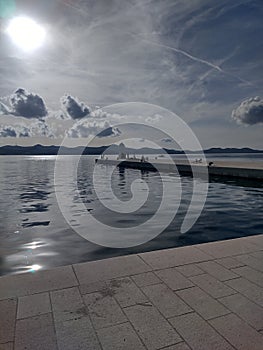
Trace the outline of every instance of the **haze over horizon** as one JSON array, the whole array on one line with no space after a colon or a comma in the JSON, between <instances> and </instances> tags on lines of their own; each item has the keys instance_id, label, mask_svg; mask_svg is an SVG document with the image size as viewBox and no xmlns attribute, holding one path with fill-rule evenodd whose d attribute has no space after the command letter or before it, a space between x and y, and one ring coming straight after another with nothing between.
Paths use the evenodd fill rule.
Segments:
<instances>
[{"instance_id":1,"label":"haze over horizon","mask_svg":"<svg viewBox=\"0 0 263 350\"><path fill-rule=\"evenodd\" d=\"M104 106L135 101L159 105L170 110L181 118L192 128L204 148L219 147L246 147L262 149L263 103L263 67L262 22L263 8L261 0L221 1L215 4L208 0L164 0L103 0L95 1L48 0L44 2L39 0L12 0L0 3L0 58L1 62L0 99L0 145L60 145L66 134L73 146L84 144L86 138L104 131L97 145L114 143L123 131L112 127L112 121L125 120L125 115L117 112L112 113ZM27 26L34 25L39 34L26 40L19 29L21 18ZM164 122L173 124L154 112L148 115L144 110L143 118L148 119L157 127ZM142 147L146 145L150 134L140 135ZM163 147L172 148L168 140L161 139ZM131 105L126 112L132 116L133 111Z\"/></svg>"}]
</instances>

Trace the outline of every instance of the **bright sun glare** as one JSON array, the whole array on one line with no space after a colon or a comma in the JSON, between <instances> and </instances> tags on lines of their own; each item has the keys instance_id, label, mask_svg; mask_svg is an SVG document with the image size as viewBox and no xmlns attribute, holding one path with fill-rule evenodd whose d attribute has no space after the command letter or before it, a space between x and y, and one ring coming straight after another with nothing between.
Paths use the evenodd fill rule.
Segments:
<instances>
[{"instance_id":1,"label":"bright sun glare","mask_svg":"<svg viewBox=\"0 0 263 350\"><path fill-rule=\"evenodd\" d=\"M46 36L46 32L44 28L38 24L33 20L27 17L17 17L12 19L7 29L7 32L15 44L25 51L29 52L33 51L42 45L44 41Z\"/></svg>"}]
</instances>

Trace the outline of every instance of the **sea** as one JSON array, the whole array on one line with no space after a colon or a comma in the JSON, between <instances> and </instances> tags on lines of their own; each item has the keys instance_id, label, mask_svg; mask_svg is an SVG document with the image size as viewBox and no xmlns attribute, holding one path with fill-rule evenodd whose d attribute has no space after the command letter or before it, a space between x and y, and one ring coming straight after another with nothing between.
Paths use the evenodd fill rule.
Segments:
<instances>
[{"instance_id":1,"label":"sea","mask_svg":"<svg viewBox=\"0 0 263 350\"><path fill-rule=\"evenodd\" d=\"M109 167L101 166L96 171L96 182L100 184L105 177L111 176L110 185L99 197L94 187L94 172L95 156L82 156L79 161L76 156L63 156L60 160L60 170L54 177L56 166L56 156L0 156L0 163L0 275L15 274L40 270L65 265L148 251L254 235L263 233L262 215L263 209L263 185L261 181L243 180L229 180L215 179L210 182L204 208L194 225L186 233L180 230L191 199L194 181L191 177L166 174L163 178L160 174L152 172L144 172L134 169L116 169L112 172ZM164 227L160 233L140 245L128 246L135 236L145 235L155 229L157 224L152 218L160 206L163 198L163 182L172 190L165 193L169 203L176 199L177 194L172 191L174 184L179 182L183 190L179 207L173 220ZM132 199L136 201L132 192L132 185L136 181L147 185L147 199L140 208L130 212L116 212L103 204L110 202L112 193L124 204ZM222 160L234 163L240 161L251 162L256 164L263 163L263 153L253 154L231 154L209 154L206 159L213 161ZM101 222L114 230L123 230L123 247L111 246L107 244L99 244L96 238L108 234L103 232ZM145 185L137 188L137 195L145 195ZM167 205L165 215L173 214L174 207ZM86 220L87 215L96 219L91 222ZM84 238L78 231L87 233ZM63 200L58 205L58 198Z\"/></svg>"}]
</instances>

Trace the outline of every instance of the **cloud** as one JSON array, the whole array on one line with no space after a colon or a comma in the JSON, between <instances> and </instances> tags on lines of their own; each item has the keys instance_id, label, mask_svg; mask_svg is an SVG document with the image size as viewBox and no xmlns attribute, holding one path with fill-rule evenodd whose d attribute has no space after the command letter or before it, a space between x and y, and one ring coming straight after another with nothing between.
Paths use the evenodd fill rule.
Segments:
<instances>
[{"instance_id":1,"label":"cloud","mask_svg":"<svg viewBox=\"0 0 263 350\"><path fill-rule=\"evenodd\" d=\"M101 138L104 137L110 137L110 136L112 137L119 136L121 133L119 129L115 127L108 127L108 128L100 132L97 136Z\"/></svg>"},{"instance_id":2,"label":"cloud","mask_svg":"<svg viewBox=\"0 0 263 350\"><path fill-rule=\"evenodd\" d=\"M156 124L160 122L163 118L164 117L158 114L155 114L155 115L147 117L145 120L147 123L154 124Z\"/></svg>"},{"instance_id":3,"label":"cloud","mask_svg":"<svg viewBox=\"0 0 263 350\"><path fill-rule=\"evenodd\" d=\"M232 111L232 117L238 124L251 125L259 124L263 123L263 99L257 96L243 101L237 108Z\"/></svg>"},{"instance_id":4,"label":"cloud","mask_svg":"<svg viewBox=\"0 0 263 350\"><path fill-rule=\"evenodd\" d=\"M90 111L90 116L94 118L109 118L113 116L113 115L107 112L102 110L101 108L98 108L96 109L91 112ZM116 114L114 114L115 119L119 116Z\"/></svg>"},{"instance_id":5,"label":"cloud","mask_svg":"<svg viewBox=\"0 0 263 350\"><path fill-rule=\"evenodd\" d=\"M174 141L172 139L168 138L163 138L161 141L165 143L171 143Z\"/></svg>"},{"instance_id":6,"label":"cloud","mask_svg":"<svg viewBox=\"0 0 263 350\"><path fill-rule=\"evenodd\" d=\"M17 116L21 116L29 119L33 118L42 119L42 118L47 116L48 112L44 101L41 96L29 92L22 88L18 88L10 97L10 104L12 108L12 114L16 115Z\"/></svg>"},{"instance_id":7,"label":"cloud","mask_svg":"<svg viewBox=\"0 0 263 350\"><path fill-rule=\"evenodd\" d=\"M112 137L117 136L120 134L120 130L118 128L112 127L110 125L108 121L104 119L101 120L92 118L93 119L88 119L82 120L78 122L67 132L67 136L69 137L76 138L86 138L92 136L105 137L114 136Z\"/></svg>"},{"instance_id":8,"label":"cloud","mask_svg":"<svg viewBox=\"0 0 263 350\"><path fill-rule=\"evenodd\" d=\"M66 120L70 120L71 118L65 113L61 110L49 110L48 117L47 115L46 121L47 119L60 120L58 121Z\"/></svg>"},{"instance_id":9,"label":"cloud","mask_svg":"<svg viewBox=\"0 0 263 350\"><path fill-rule=\"evenodd\" d=\"M81 119L90 115L90 108L82 102L81 102L76 98L73 97L69 95L63 95L61 99L61 106L63 110L70 118L75 119Z\"/></svg>"},{"instance_id":10,"label":"cloud","mask_svg":"<svg viewBox=\"0 0 263 350\"><path fill-rule=\"evenodd\" d=\"M54 133L51 128L50 128L48 124L45 123L45 121L41 121L34 123L30 125L31 135L29 136L33 136L50 137L55 137Z\"/></svg>"},{"instance_id":11,"label":"cloud","mask_svg":"<svg viewBox=\"0 0 263 350\"><path fill-rule=\"evenodd\" d=\"M16 138L23 137L29 137L31 136L31 132L29 128L24 126L18 125L14 126L4 126L0 127L0 137L12 137Z\"/></svg>"},{"instance_id":12,"label":"cloud","mask_svg":"<svg viewBox=\"0 0 263 350\"><path fill-rule=\"evenodd\" d=\"M0 115L6 115L10 114L10 111L8 107L4 104L0 102Z\"/></svg>"},{"instance_id":13,"label":"cloud","mask_svg":"<svg viewBox=\"0 0 263 350\"><path fill-rule=\"evenodd\" d=\"M50 127L44 122L46 121L38 121L26 126L28 125L18 124L20 125L13 124L15 125L10 125L0 126L0 137L11 137L15 138L26 137L54 137L54 133Z\"/></svg>"}]
</instances>

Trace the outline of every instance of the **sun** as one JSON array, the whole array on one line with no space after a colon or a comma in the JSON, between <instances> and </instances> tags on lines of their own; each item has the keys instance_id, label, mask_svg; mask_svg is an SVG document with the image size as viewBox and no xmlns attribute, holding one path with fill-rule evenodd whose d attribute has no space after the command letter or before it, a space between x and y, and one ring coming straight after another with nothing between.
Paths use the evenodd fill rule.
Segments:
<instances>
[{"instance_id":1,"label":"sun","mask_svg":"<svg viewBox=\"0 0 263 350\"><path fill-rule=\"evenodd\" d=\"M10 22L7 28L7 32L10 37L15 44L23 50L27 52L33 51L38 48L44 43L46 36L46 32L44 28L32 19L27 17L14 17Z\"/></svg>"}]
</instances>

